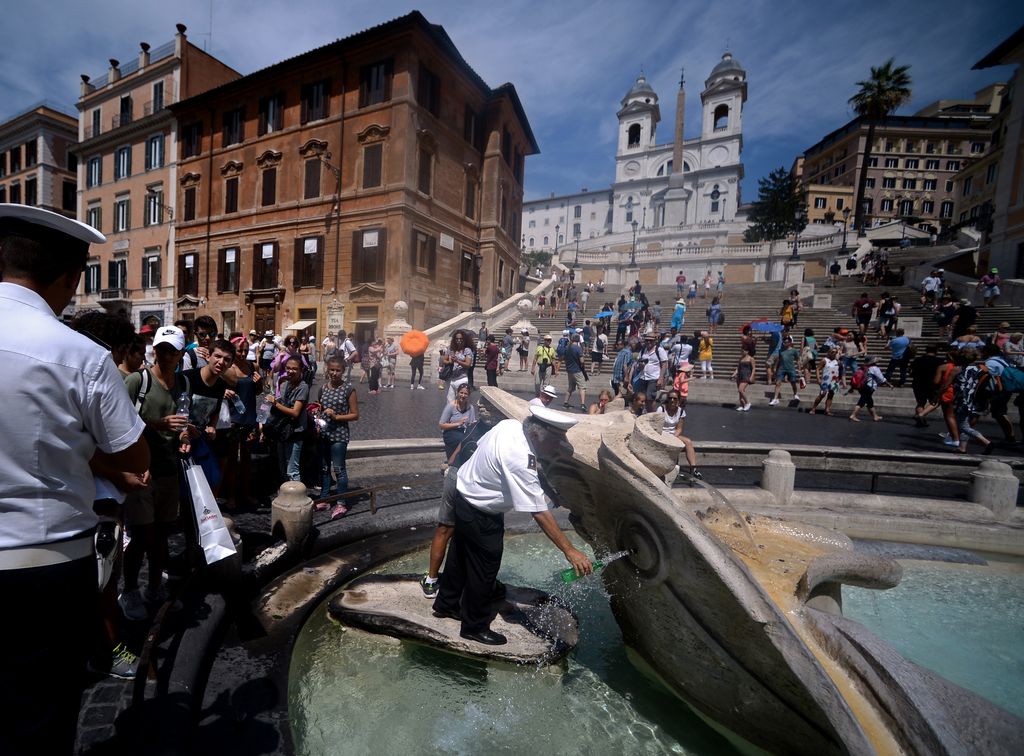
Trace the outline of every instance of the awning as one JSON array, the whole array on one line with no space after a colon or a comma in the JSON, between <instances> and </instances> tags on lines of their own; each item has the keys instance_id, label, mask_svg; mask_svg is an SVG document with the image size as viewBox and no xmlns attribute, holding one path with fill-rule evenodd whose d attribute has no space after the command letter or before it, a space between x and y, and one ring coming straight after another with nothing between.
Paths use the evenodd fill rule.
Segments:
<instances>
[{"instance_id":1,"label":"awning","mask_svg":"<svg viewBox=\"0 0 1024 756\"><path fill-rule=\"evenodd\" d=\"M294 322L291 326L286 327L285 330L289 330L300 331L304 330L312 326L316 325L316 320L302 320Z\"/></svg>"},{"instance_id":2,"label":"awning","mask_svg":"<svg viewBox=\"0 0 1024 756\"><path fill-rule=\"evenodd\" d=\"M375 318L364 318L362 319L357 319L351 320L348 322L352 324L361 325L376 324L379 320Z\"/></svg>"}]
</instances>

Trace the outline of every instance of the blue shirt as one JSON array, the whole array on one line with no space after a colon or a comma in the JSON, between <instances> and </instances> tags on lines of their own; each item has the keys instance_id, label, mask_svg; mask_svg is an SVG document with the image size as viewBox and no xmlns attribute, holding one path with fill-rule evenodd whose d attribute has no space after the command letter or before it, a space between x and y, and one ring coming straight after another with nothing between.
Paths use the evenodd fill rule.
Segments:
<instances>
[{"instance_id":1,"label":"blue shirt","mask_svg":"<svg viewBox=\"0 0 1024 756\"><path fill-rule=\"evenodd\" d=\"M897 336L890 339L889 346L893 359L901 359L906 351L910 343L910 338L906 336Z\"/></svg>"},{"instance_id":2,"label":"blue shirt","mask_svg":"<svg viewBox=\"0 0 1024 756\"><path fill-rule=\"evenodd\" d=\"M633 362L633 353L628 346L622 348L616 357L613 367L613 371L612 380L619 383L623 380L626 367Z\"/></svg>"}]
</instances>

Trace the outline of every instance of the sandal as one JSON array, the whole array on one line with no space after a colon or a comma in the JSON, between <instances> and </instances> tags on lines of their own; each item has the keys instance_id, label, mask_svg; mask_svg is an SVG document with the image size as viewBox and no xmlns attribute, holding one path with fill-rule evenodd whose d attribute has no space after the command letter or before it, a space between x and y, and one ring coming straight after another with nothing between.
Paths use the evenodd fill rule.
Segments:
<instances>
[{"instance_id":1,"label":"sandal","mask_svg":"<svg viewBox=\"0 0 1024 756\"><path fill-rule=\"evenodd\" d=\"M333 509L330 516L332 520L344 516L348 512L348 508L342 504L338 504Z\"/></svg>"},{"instance_id":2,"label":"sandal","mask_svg":"<svg viewBox=\"0 0 1024 756\"><path fill-rule=\"evenodd\" d=\"M329 502L325 501L318 501L314 503L314 507L315 511L322 511L326 510L329 506Z\"/></svg>"}]
</instances>

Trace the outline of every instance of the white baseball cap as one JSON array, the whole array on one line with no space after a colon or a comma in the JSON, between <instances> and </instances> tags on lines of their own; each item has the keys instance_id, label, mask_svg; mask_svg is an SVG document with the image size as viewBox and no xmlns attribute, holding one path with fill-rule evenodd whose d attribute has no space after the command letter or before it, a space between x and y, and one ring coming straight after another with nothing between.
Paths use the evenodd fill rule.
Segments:
<instances>
[{"instance_id":1,"label":"white baseball cap","mask_svg":"<svg viewBox=\"0 0 1024 756\"><path fill-rule=\"evenodd\" d=\"M172 345L176 351L183 351L185 347L185 337L183 331L175 326L163 326L157 330L153 343L154 348L159 345L164 343Z\"/></svg>"}]
</instances>

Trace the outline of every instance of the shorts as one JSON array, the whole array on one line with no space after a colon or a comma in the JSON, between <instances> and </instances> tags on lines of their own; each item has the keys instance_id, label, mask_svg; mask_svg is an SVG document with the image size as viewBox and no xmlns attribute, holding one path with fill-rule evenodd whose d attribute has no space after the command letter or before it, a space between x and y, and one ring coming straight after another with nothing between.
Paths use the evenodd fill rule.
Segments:
<instances>
[{"instance_id":1,"label":"shorts","mask_svg":"<svg viewBox=\"0 0 1024 756\"><path fill-rule=\"evenodd\" d=\"M768 356L766 360L766 367L774 369L778 363L779 357L779 353L773 353Z\"/></svg>"},{"instance_id":2,"label":"shorts","mask_svg":"<svg viewBox=\"0 0 1024 756\"><path fill-rule=\"evenodd\" d=\"M591 354L591 358L592 362L599 364L603 361L604 356L602 352L592 351Z\"/></svg>"},{"instance_id":3,"label":"shorts","mask_svg":"<svg viewBox=\"0 0 1024 756\"><path fill-rule=\"evenodd\" d=\"M587 381L582 372L568 372L568 391L570 395L577 388L585 391L587 388Z\"/></svg>"},{"instance_id":4,"label":"shorts","mask_svg":"<svg viewBox=\"0 0 1024 756\"><path fill-rule=\"evenodd\" d=\"M437 524L452 527L455 525L455 500L457 496L457 479L458 467L451 465L446 471L443 485L442 494L436 517Z\"/></svg>"},{"instance_id":5,"label":"shorts","mask_svg":"<svg viewBox=\"0 0 1024 756\"><path fill-rule=\"evenodd\" d=\"M984 298L990 298L999 296L1001 292L998 286L994 286L990 287L984 287L983 294Z\"/></svg>"},{"instance_id":6,"label":"shorts","mask_svg":"<svg viewBox=\"0 0 1024 756\"><path fill-rule=\"evenodd\" d=\"M635 385L636 393L644 393L648 400L653 400L658 390L658 379L653 379L649 380L640 380Z\"/></svg>"},{"instance_id":7,"label":"shorts","mask_svg":"<svg viewBox=\"0 0 1024 756\"><path fill-rule=\"evenodd\" d=\"M912 388L917 407L923 407L929 404L938 404L935 395L935 387L931 383L921 386L914 385Z\"/></svg>"},{"instance_id":8,"label":"shorts","mask_svg":"<svg viewBox=\"0 0 1024 756\"><path fill-rule=\"evenodd\" d=\"M820 389L819 393L823 396L834 395L839 387L837 381L832 381L820 384Z\"/></svg>"},{"instance_id":9,"label":"shorts","mask_svg":"<svg viewBox=\"0 0 1024 756\"><path fill-rule=\"evenodd\" d=\"M174 474L166 476L153 478L146 488L128 495L124 504L125 522L128 526L136 525L142 526L156 523L165 524L174 522L178 516L180 495L178 475Z\"/></svg>"},{"instance_id":10,"label":"shorts","mask_svg":"<svg viewBox=\"0 0 1024 756\"><path fill-rule=\"evenodd\" d=\"M780 383L786 381L793 382L797 382L798 378L795 370L785 368L779 370L776 375L776 383Z\"/></svg>"}]
</instances>

